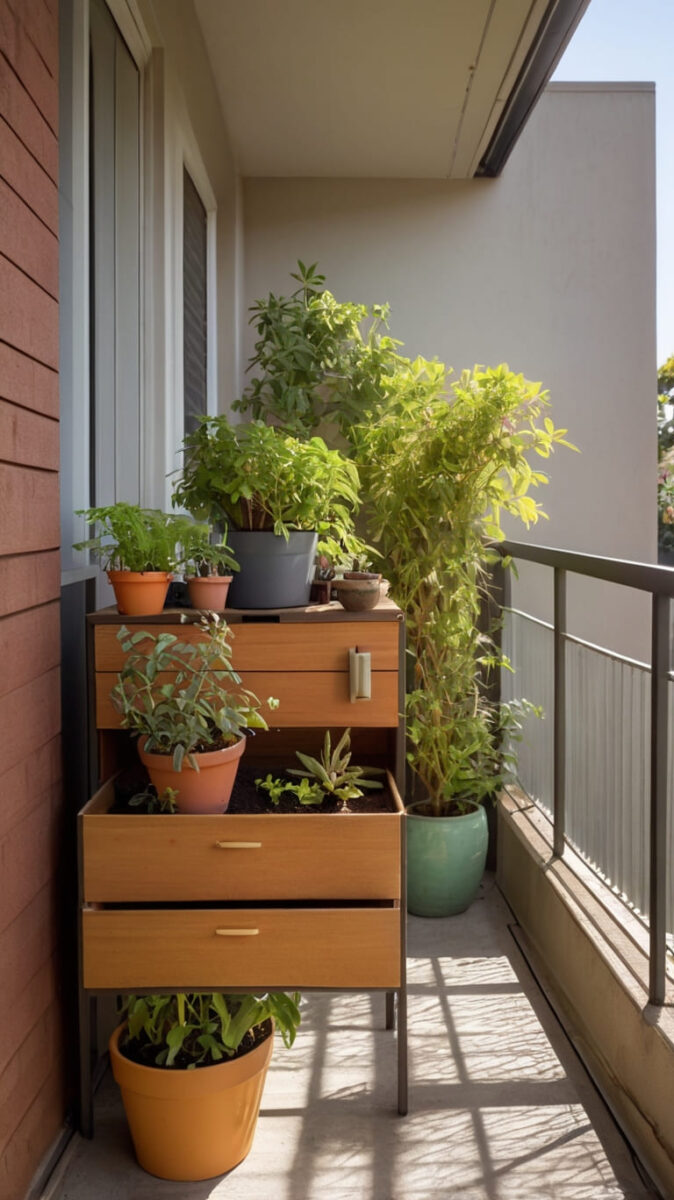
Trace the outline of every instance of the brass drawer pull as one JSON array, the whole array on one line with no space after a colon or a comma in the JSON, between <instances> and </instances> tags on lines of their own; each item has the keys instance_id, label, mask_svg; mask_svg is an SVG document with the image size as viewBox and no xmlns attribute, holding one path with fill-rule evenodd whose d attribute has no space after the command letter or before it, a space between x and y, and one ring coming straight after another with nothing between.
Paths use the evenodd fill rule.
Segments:
<instances>
[{"instance_id":1,"label":"brass drawer pull","mask_svg":"<svg viewBox=\"0 0 674 1200\"><path fill-rule=\"evenodd\" d=\"M216 841L215 846L216 848L227 849L246 849L261 848L262 844L261 842L248 841Z\"/></svg>"},{"instance_id":2,"label":"brass drawer pull","mask_svg":"<svg viewBox=\"0 0 674 1200\"><path fill-rule=\"evenodd\" d=\"M216 935L225 937L229 936L234 937L240 937L255 936L259 934L259 929L243 928L219 928L215 930Z\"/></svg>"}]
</instances>

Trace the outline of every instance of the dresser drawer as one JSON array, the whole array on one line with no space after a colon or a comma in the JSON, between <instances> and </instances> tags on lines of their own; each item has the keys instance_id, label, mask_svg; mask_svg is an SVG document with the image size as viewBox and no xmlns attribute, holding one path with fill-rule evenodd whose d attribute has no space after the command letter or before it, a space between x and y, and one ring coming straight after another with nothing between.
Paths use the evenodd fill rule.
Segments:
<instances>
[{"instance_id":1,"label":"dresser drawer","mask_svg":"<svg viewBox=\"0 0 674 1200\"><path fill-rule=\"evenodd\" d=\"M82 915L83 987L129 991L148 987L160 991L207 991L234 988L273 990L300 988L397 988L400 984L400 909L396 907L367 908L185 909L139 909L99 910L85 907Z\"/></svg>"},{"instance_id":2,"label":"dresser drawer","mask_svg":"<svg viewBox=\"0 0 674 1200\"><path fill-rule=\"evenodd\" d=\"M318 727L396 727L399 722L398 674L394 671L371 671L371 699L351 701L349 673L318 671L308 672L242 671L242 686L250 690L262 701L271 695L279 700L279 708L272 713L263 709L263 714L273 728ZM98 729L120 728L120 717L111 703L110 692L117 680L116 673L96 672L96 725ZM168 673L157 676L157 686L172 679Z\"/></svg>"},{"instance_id":3,"label":"dresser drawer","mask_svg":"<svg viewBox=\"0 0 674 1200\"><path fill-rule=\"evenodd\" d=\"M398 900L401 894L401 844L404 809L393 778L387 772L387 785L397 811L377 814L265 813L258 815L222 814L218 815L114 813L115 785L109 780L90 801L79 817L82 854L82 897L86 903L119 904L195 901Z\"/></svg>"},{"instance_id":4,"label":"dresser drawer","mask_svg":"<svg viewBox=\"0 0 674 1200\"><path fill-rule=\"evenodd\" d=\"M235 624L231 626L232 663L236 671L329 672L349 672L348 650L356 647L370 652L372 670L398 671L400 621L384 621L338 621L303 623L265 623ZM124 664L126 656L117 637L121 624L96 625L94 633L95 671L118 672ZM183 642L198 643L202 636L197 625L176 623L151 626L153 632L172 633ZM135 632L143 628L142 617L128 621L128 627Z\"/></svg>"},{"instance_id":5,"label":"dresser drawer","mask_svg":"<svg viewBox=\"0 0 674 1200\"><path fill-rule=\"evenodd\" d=\"M315 814L311 813L252 816L130 815L100 814L83 817L83 896L86 902L106 903L262 900L391 900L400 898L401 814Z\"/></svg>"}]
</instances>

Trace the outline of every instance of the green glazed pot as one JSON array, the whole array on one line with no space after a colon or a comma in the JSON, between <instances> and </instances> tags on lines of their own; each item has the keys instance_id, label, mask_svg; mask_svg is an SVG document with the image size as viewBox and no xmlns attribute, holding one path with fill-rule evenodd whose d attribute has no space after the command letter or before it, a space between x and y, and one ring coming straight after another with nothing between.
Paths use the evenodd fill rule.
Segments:
<instances>
[{"instance_id":1,"label":"green glazed pot","mask_svg":"<svg viewBox=\"0 0 674 1200\"><path fill-rule=\"evenodd\" d=\"M488 841L488 826L484 806L468 801L471 810L461 816L433 817L419 815L415 810L419 805L411 805L407 811L407 863L408 911L416 916L437 917L456 914L465 911L475 898L484 872Z\"/></svg>"}]
</instances>

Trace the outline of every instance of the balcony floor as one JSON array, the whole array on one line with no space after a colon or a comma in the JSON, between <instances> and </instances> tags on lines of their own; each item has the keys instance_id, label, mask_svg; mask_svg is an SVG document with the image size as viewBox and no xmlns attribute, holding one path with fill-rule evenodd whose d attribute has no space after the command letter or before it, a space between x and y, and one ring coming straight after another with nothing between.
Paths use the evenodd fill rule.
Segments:
<instances>
[{"instance_id":1,"label":"balcony floor","mask_svg":"<svg viewBox=\"0 0 674 1200\"><path fill-rule=\"evenodd\" d=\"M512 916L489 876L478 900L466 914L446 920L409 919L410 1114L404 1119L395 1114L395 1041L383 1028L384 1002L381 996L316 995L307 997L302 1028L292 1052L278 1045L268 1078L255 1142L249 1158L226 1177L194 1184L165 1183L137 1168L114 1084L107 1075L96 1098L96 1138L91 1142L74 1137L42 1200L268 1200L472 1200L639 1200L656 1195L639 1178L625 1144L529 972L508 929Z\"/></svg>"}]
</instances>

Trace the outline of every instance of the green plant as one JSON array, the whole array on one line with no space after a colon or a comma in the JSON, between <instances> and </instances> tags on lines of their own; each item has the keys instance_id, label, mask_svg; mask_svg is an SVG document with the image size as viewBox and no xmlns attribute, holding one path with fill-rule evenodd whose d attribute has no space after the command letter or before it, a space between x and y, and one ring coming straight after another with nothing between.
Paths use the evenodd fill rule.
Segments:
<instances>
[{"instance_id":1,"label":"green plant","mask_svg":"<svg viewBox=\"0 0 674 1200\"><path fill-rule=\"evenodd\" d=\"M413 682L407 700L408 758L421 798L427 798L431 814L441 816L463 798L483 797L500 782L514 762L501 745L504 725L516 726L525 709L500 710L489 702L481 685L496 668L508 665L493 642L495 627L479 630L480 613L488 592L488 568L500 559L488 542L502 540L501 516L504 511L530 525L546 514L528 492L548 479L528 461L533 454L547 459L557 445L569 445L544 412L548 405L547 393L505 367L465 372L449 387L444 364L400 359L396 372L384 381L388 399L373 419L351 430L356 454L364 479L373 537L394 598L406 612L408 649L413 663Z\"/></svg>"},{"instance_id":2,"label":"green plant","mask_svg":"<svg viewBox=\"0 0 674 1200\"><path fill-rule=\"evenodd\" d=\"M177 812L177 805L176 801L177 791L168 786L160 795L153 787L149 787L143 791L135 794L128 801L129 807L136 807L143 808L148 814L161 813L173 814Z\"/></svg>"},{"instance_id":3,"label":"green plant","mask_svg":"<svg viewBox=\"0 0 674 1200\"><path fill-rule=\"evenodd\" d=\"M324 798L324 793L319 783L310 783L307 778L300 779L297 783L272 776L269 772L265 778L256 778L255 783L260 790L266 791L272 804L278 806L283 794L293 794L300 804L304 806L317 806L321 804Z\"/></svg>"},{"instance_id":4,"label":"green plant","mask_svg":"<svg viewBox=\"0 0 674 1200\"><path fill-rule=\"evenodd\" d=\"M180 642L174 634L139 631L133 634L123 625L117 636L128 658L111 693L112 704L121 715L123 726L146 738L146 751L172 755L173 769L180 772L185 756L192 767L199 769L194 754L232 744L239 739L247 728L267 729L267 723L259 712L260 702L253 693L240 687L240 678L232 668L228 624L215 613L202 617L198 627L204 638L197 643ZM158 683L160 673L176 673L170 682ZM271 710L277 707L279 702L270 697L266 703ZM149 649L139 649L140 643L150 643Z\"/></svg>"},{"instance_id":5,"label":"green plant","mask_svg":"<svg viewBox=\"0 0 674 1200\"><path fill-rule=\"evenodd\" d=\"M159 510L145 509L122 501L113 505L76 511L89 523L99 527L94 537L73 545L75 550L90 550L100 561L105 570L128 570L136 572L175 570L181 561L180 545L194 527L192 520L185 515L164 513Z\"/></svg>"},{"instance_id":6,"label":"green plant","mask_svg":"<svg viewBox=\"0 0 674 1200\"><path fill-rule=\"evenodd\" d=\"M182 559L186 575L204 577L228 575L239 570L239 565L227 543L226 534L219 542L213 543L210 539L210 529L208 525L194 522L188 532L184 535L182 545Z\"/></svg>"},{"instance_id":7,"label":"green plant","mask_svg":"<svg viewBox=\"0 0 674 1200\"><path fill-rule=\"evenodd\" d=\"M287 538L290 530L316 530L319 535L319 547L332 558L344 552L358 553L363 545L354 533L353 517L359 506L359 480L356 466L336 450L329 450L321 438L315 437L303 442L261 422L239 425L232 425L225 415L203 418L196 430L185 438L185 458L182 476L174 491L174 503L185 507L197 517L224 526L232 525L239 530L267 530Z\"/></svg>"},{"instance_id":8,"label":"green plant","mask_svg":"<svg viewBox=\"0 0 674 1200\"><path fill-rule=\"evenodd\" d=\"M365 789L381 789L382 782L367 777L384 773L378 768L350 765L351 756L350 747L350 729L346 729L333 751L331 744L330 732L326 731L323 748L319 760L297 751L296 756L303 765L304 770L290 769L288 773L301 778L303 782L308 780L317 785L323 795L332 795L343 801L362 796Z\"/></svg>"},{"instance_id":9,"label":"green plant","mask_svg":"<svg viewBox=\"0 0 674 1200\"><path fill-rule=\"evenodd\" d=\"M171 995L127 996L123 1002L120 1013L127 1026L119 1047L127 1056L147 1065L178 1069L191 1069L231 1058L260 1039L261 1026L273 1018L287 1048L292 1046L301 1020L298 1006L300 994L268 993L259 997L251 994L229 995L218 993L180 993Z\"/></svg>"},{"instance_id":10,"label":"green plant","mask_svg":"<svg viewBox=\"0 0 674 1200\"><path fill-rule=\"evenodd\" d=\"M306 267L300 260L297 272L290 274L300 285L287 297L271 294L251 305L249 323L255 326L258 337L248 370L255 368L259 371L234 406L239 411L250 412L255 420L265 419L304 439L310 437L325 420L335 420L342 430L360 418L362 413L373 405L379 396L380 380L398 343L379 331L387 325L388 306L340 302L324 287L325 276L317 272L317 263Z\"/></svg>"}]
</instances>

